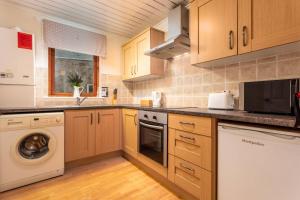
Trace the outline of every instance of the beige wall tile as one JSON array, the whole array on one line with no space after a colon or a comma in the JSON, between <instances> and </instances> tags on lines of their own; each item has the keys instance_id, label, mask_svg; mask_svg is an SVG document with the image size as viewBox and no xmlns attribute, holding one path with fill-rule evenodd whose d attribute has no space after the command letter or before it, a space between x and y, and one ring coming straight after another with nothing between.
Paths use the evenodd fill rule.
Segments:
<instances>
[{"instance_id":1,"label":"beige wall tile","mask_svg":"<svg viewBox=\"0 0 300 200\"><path fill-rule=\"evenodd\" d=\"M276 63L274 62L271 62L267 63L262 63L258 64L257 69L257 79L260 80L275 79L276 77Z\"/></svg>"},{"instance_id":2,"label":"beige wall tile","mask_svg":"<svg viewBox=\"0 0 300 200\"><path fill-rule=\"evenodd\" d=\"M282 54L278 55L278 60L282 60L291 59L295 58L300 57L300 51L296 52L292 52L284 54Z\"/></svg>"},{"instance_id":3,"label":"beige wall tile","mask_svg":"<svg viewBox=\"0 0 300 200\"><path fill-rule=\"evenodd\" d=\"M295 58L297 59L286 60L278 62L278 76L281 77L299 77L300 75L300 58Z\"/></svg>"},{"instance_id":4,"label":"beige wall tile","mask_svg":"<svg viewBox=\"0 0 300 200\"><path fill-rule=\"evenodd\" d=\"M256 65L254 64L250 64L252 65L241 65L240 68L240 79L243 81L251 81L256 80Z\"/></svg>"},{"instance_id":5,"label":"beige wall tile","mask_svg":"<svg viewBox=\"0 0 300 200\"><path fill-rule=\"evenodd\" d=\"M239 81L240 77L239 68L239 64L237 63L229 65L226 66L226 82L232 82Z\"/></svg>"},{"instance_id":6,"label":"beige wall tile","mask_svg":"<svg viewBox=\"0 0 300 200\"><path fill-rule=\"evenodd\" d=\"M257 61L258 64L262 63L271 62L275 62L276 60L276 56L272 56L264 58L259 58Z\"/></svg>"},{"instance_id":7,"label":"beige wall tile","mask_svg":"<svg viewBox=\"0 0 300 200\"><path fill-rule=\"evenodd\" d=\"M225 66L216 66L218 67L213 67L212 78L213 76L212 80L213 78L213 83L224 83L225 81Z\"/></svg>"}]
</instances>

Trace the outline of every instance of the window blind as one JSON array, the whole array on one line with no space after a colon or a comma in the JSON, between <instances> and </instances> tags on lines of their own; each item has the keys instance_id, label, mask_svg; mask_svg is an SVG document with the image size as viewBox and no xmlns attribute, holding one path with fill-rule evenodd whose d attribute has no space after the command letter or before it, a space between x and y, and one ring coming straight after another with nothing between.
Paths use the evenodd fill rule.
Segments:
<instances>
[{"instance_id":1,"label":"window blind","mask_svg":"<svg viewBox=\"0 0 300 200\"><path fill-rule=\"evenodd\" d=\"M96 33L81 29L67 25L47 20L43 20L43 33L45 44L46 42L47 47L65 50L93 55L96 55L102 57L106 57L106 36Z\"/></svg>"}]
</instances>

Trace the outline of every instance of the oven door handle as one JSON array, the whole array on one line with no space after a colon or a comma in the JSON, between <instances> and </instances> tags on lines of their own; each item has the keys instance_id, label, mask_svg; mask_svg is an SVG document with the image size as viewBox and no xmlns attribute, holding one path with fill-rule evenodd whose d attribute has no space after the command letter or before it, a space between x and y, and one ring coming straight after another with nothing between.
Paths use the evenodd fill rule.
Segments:
<instances>
[{"instance_id":1,"label":"oven door handle","mask_svg":"<svg viewBox=\"0 0 300 200\"><path fill-rule=\"evenodd\" d=\"M139 124L146 127L155 129L159 130L163 130L165 128L160 126L150 125L142 122L138 122L141 123Z\"/></svg>"}]
</instances>

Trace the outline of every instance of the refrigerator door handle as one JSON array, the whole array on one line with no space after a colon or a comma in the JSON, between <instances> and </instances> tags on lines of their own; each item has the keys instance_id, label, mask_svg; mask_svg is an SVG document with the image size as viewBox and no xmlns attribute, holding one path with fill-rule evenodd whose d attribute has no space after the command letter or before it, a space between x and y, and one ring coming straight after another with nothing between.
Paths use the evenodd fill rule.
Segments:
<instances>
[{"instance_id":1,"label":"refrigerator door handle","mask_svg":"<svg viewBox=\"0 0 300 200\"><path fill-rule=\"evenodd\" d=\"M221 127L226 130L226 129L229 130L236 130L247 131L260 133L271 136L276 137L281 139L290 140L294 140L298 138L300 138L300 136L298 137L296 136L286 135L275 133L264 131L258 130L254 130L245 128L231 127L233 126L220 125L220 127Z\"/></svg>"}]
</instances>

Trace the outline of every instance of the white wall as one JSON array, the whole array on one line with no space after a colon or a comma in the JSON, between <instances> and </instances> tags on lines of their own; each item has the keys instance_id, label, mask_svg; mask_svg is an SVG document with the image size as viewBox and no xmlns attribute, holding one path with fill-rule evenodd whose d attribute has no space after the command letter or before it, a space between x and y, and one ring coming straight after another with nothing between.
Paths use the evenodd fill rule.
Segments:
<instances>
[{"instance_id":1,"label":"white wall","mask_svg":"<svg viewBox=\"0 0 300 200\"><path fill-rule=\"evenodd\" d=\"M19 27L22 31L35 34L36 44L36 57L35 59L37 68L47 68L47 49L44 48L42 37L42 19L44 18L52 20L57 22L62 23L84 29L86 30L103 34L107 36L107 57L101 61L100 66L100 72L104 74L121 75L122 71L121 54L121 47L128 39L128 38L113 34L105 32L101 30L88 27L68 21L51 16L26 8L25 8L0 1L0 27Z\"/></svg>"}]
</instances>

